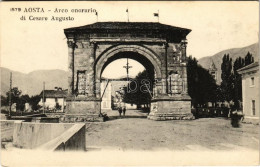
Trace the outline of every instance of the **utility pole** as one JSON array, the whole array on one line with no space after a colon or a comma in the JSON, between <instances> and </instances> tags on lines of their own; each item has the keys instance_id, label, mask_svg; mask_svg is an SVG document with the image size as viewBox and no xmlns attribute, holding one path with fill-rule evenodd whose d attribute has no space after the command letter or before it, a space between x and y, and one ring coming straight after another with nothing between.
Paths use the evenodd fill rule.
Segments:
<instances>
[{"instance_id":1,"label":"utility pole","mask_svg":"<svg viewBox=\"0 0 260 167\"><path fill-rule=\"evenodd\" d=\"M43 82L43 114L45 114L45 82Z\"/></svg>"},{"instance_id":2,"label":"utility pole","mask_svg":"<svg viewBox=\"0 0 260 167\"><path fill-rule=\"evenodd\" d=\"M128 57L127 60L126 66L123 66L123 68L126 68L127 76L127 81L129 77L129 68L132 68L132 66L129 66Z\"/></svg>"},{"instance_id":3,"label":"utility pole","mask_svg":"<svg viewBox=\"0 0 260 167\"><path fill-rule=\"evenodd\" d=\"M11 112L12 98L11 100L12 92L12 72L10 72L10 84L9 97L9 116L11 116Z\"/></svg>"}]
</instances>

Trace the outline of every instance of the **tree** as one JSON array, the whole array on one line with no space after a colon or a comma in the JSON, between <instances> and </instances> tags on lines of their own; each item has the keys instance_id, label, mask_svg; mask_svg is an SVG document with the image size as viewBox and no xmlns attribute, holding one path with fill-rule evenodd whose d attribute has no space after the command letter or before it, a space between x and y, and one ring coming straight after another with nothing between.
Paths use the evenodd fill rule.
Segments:
<instances>
[{"instance_id":1,"label":"tree","mask_svg":"<svg viewBox=\"0 0 260 167\"><path fill-rule=\"evenodd\" d=\"M233 66L234 80L234 97L233 95L234 107L237 109L241 108L240 107L239 101L242 101L242 79L240 74L238 74L237 70L243 67L244 67L245 63L245 60L240 57L236 59Z\"/></svg>"},{"instance_id":2,"label":"tree","mask_svg":"<svg viewBox=\"0 0 260 167\"><path fill-rule=\"evenodd\" d=\"M6 96L1 95L1 106L8 106L8 100Z\"/></svg>"},{"instance_id":3,"label":"tree","mask_svg":"<svg viewBox=\"0 0 260 167\"><path fill-rule=\"evenodd\" d=\"M197 106L198 104L198 100L199 96L198 92L199 93L197 88L196 88L198 80L199 80L199 78L197 70L198 66L196 58L192 58L191 55L188 59L187 68L187 72L188 88L188 93L191 97L192 98L192 102L193 106Z\"/></svg>"},{"instance_id":4,"label":"tree","mask_svg":"<svg viewBox=\"0 0 260 167\"><path fill-rule=\"evenodd\" d=\"M25 103L29 103L31 106L32 110L37 110L41 107L37 104L40 102L41 98L41 96L39 95L37 95L29 97L29 95L25 94L26 95L22 95L22 91L17 88L19 87L13 87L11 91L11 97L12 103L16 103L16 106L17 110L23 111L25 108ZM9 91L6 93L7 97L3 96L1 96L1 105L9 105L9 101L10 91Z\"/></svg>"},{"instance_id":5,"label":"tree","mask_svg":"<svg viewBox=\"0 0 260 167\"><path fill-rule=\"evenodd\" d=\"M19 100L21 93L22 95L22 91L17 88L19 87L13 87L11 90L11 103L13 104L14 103L19 104L20 100L19 102L20 98ZM7 97L6 99L8 104L9 104L10 90L6 93ZM17 107L17 109L19 109L18 105L16 105Z\"/></svg>"},{"instance_id":6,"label":"tree","mask_svg":"<svg viewBox=\"0 0 260 167\"><path fill-rule=\"evenodd\" d=\"M254 58L250 52L249 51L245 57L245 66L246 66L254 62Z\"/></svg>"},{"instance_id":7,"label":"tree","mask_svg":"<svg viewBox=\"0 0 260 167\"><path fill-rule=\"evenodd\" d=\"M244 59L240 57L236 59L233 66L234 82L234 94L233 96L234 106L236 109L240 109L240 107L241 107L239 102L243 101L242 100L242 79L240 74L238 74L237 70L254 62L254 59L251 53L250 55L250 52L248 52Z\"/></svg>"},{"instance_id":8,"label":"tree","mask_svg":"<svg viewBox=\"0 0 260 167\"><path fill-rule=\"evenodd\" d=\"M17 100L17 105L16 105L18 110L23 111L24 111L25 107L25 103L28 103L30 100L29 94L28 96L27 94L25 95L20 96L18 102Z\"/></svg>"},{"instance_id":9,"label":"tree","mask_svg":"<svg viewBox=\"0 0 260 167\"><path fill-rule=\"evenodd\" d=\"M60 103L56 102L55 109L57 110L61 110L61 108L62 106L58 104Z\"/></svg>"},{"instance_id":10,"label":"tree","mask_svg":"<svg viewBox=\"0 0 260 167\"><path fill-rule=\"evenodd\" d=\"M232 73L232 58L229 57L229 54L225 54L222 59L221 70L222 70L221 77L222 80L221 85L221 92L223 97L223 101L225 101L230 102L233 98L234 87L233 80L234 77Z\"/></svg>"},{"instance_id":11,"label":"tree","mask_svg":"<svg viewBox=\"0 0 260 167\"><path fill-rule=\"evenodd\" d=\"M210 75L209 71L197 64L197 60L194 58L192 58L191 55L188 59L187 67L188 87L188 92L192 99L192 105L196 107L196 106L201 105L205 105L209 102L215 103L217 100L217 87L216 82L212 76Z\"/></svg>"},{"instance_id":12,"label":"tree","mask_svg":"<svg viewBox=\"0 0 260 167\"><path fill-rule=\"evenodd\" d=\"M32 110L37 110L41 107L37 104L40 102L41 98L41 96L39 95L34 95L36 96L31 96L29 103L31 106Z\"/></svg>"},{"instance_id":13,"label":"tree","mask_svg":"<svg viewBox=\"0 0 260 167\"><path fill-rule=\"evenodd\" d=\"M218 86L217 84L216 95L216 101L220 102L224 102L224 98L221 87L222 86Z\"/></svg>"},{"instance_id":14,"label":"tree","mask_svg":"<svg viewBox=\"0 0 260 167\"><path fill-rule=\"evenodd\" d=\"M134 80L129 83L125 89L125 93L123 97L123 101L127 103L135 104L138 106L144 104L146 108L148 108L151 101L151 94L150 94L152 91L153 76L149 74L145 69L144 71L139 73Z\"/></svg>"}]
</instances>

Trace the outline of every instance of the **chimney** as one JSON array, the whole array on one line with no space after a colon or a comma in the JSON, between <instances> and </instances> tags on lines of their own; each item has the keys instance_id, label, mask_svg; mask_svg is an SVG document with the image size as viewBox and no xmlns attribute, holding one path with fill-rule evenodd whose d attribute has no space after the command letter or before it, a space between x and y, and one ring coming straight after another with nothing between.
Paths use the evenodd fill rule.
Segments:
<instances>
[{"instance_id":1,"label":"chimney","mask_svg":"<svg viewBox=\"0 0 260 167\"><path fill-rule=\"evenodd\" d=\"M54 89L57 91L62 91L62 88L60 87L55 87Z\"/></svg>"}]
</instances>

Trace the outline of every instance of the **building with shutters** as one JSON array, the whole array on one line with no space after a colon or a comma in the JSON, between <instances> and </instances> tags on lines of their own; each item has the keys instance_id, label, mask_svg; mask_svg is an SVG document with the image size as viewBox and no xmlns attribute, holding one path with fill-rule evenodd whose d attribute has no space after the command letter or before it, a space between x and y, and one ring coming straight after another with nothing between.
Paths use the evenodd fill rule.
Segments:
<instances>
[{"instance_id":1,"label":"building with shutters","mask_svg":"<svg viewBox=\"0 0 260 167\"><path fill-rule=\"evenodd\" d=\"M243 109L243 114L245 115L245 119L246 121L259 122L259 63L257 62L250 64L238 70L238 73L242 75L242 91Z\"/></svg>"}]
</instances>

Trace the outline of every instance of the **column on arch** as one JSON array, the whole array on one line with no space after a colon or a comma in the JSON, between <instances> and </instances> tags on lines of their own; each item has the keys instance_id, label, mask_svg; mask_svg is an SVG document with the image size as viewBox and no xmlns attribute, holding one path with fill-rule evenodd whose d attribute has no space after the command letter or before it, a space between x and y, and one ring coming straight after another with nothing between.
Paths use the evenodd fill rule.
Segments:
<instances>
[{"instance_id":1,"label":"column on arch","mask_svg":"<svg viewBox=\"0 0 260 167\"><path fill-rule=\"evenodd\" d=\"M181 57L182 64L181 62L182 67L182 71L183 87L182 93L184 94L188 94L188 90L187 75L187 57L186 53L187 43L186 39L181 42L182 53L181 51L182 55Z\"/></svg>"},{"instance_id":2,"label":"column on arch","mask_svg":"<svg viewBox=\"0 0 260 167\"><path fill-rule=\"evenodd\" d=\"M72 39L68 39L67 43L68 45L68 70L69 74L68 79L68 94L71 95L74 93L74 53L76 46L76 42Z\"/></svg>"},{"instance_id":3,"label":"column on arch","mask_svg":"<svg viewBox=\"0 0 260 167\"><path fill-rule=\"evenodd\" d=\"M188 90L187 75L187 67L186 63L182 63L182 79L183 85L182 90L182 94L188 94Z\"/></svg>"},{"instance_id":4,"label":"column on arch","mask_svg":"<svg viewBox=\"0 0 260 167\"><path fill-rule=\"evenodd\" d=\"M163 45L165 52L164 58L166 59L164 60L165 66L165 71L164 73L165 77L163 77L163 87L164 85L163 90L163 94L168 94L168 90L169 92L168 87L168 47L169 47L168 43L163 43Z\"/></svg>"},{"instance_id":5,"label":"column on arch","mask_svg":"<svg viewBox=\"0 0 260 167\"><path fill-rule=\"evenodd\" d=\"M156 82L155 83L155 88L156 94L155 92L155 97L159 97L166 94L166 90L165 79L163 78L157 78Z\"/></svg>"},{"instance_id":6,"label":"column on arch","mask_svg":"<svg viewBox=\"0 0 260 167\"><path fill-rule=\"evenodd\" d=\"M97 79L96 78L94 85L95 83L94 87L95 91L94 93L96 96L96 98L100 98L101 96L101 81Z\"/></svg>"},{"instance_id":7,"label":"column on arch","mask_svg":"<svg viewBox=\"0 0 260 167\"><path fill-rule=\"evenodd\" d=\"M95 73L94 74L95 70L95 65L94 67L95 59L95 50L96 44L92 42L90 42L89 45L90 53L89 51L88 62L88 67L86 72L87 78L87 86L86 90L87 96L91 97L95 96L95 75L94 77Z\"/></svg>"}]
</instances>

